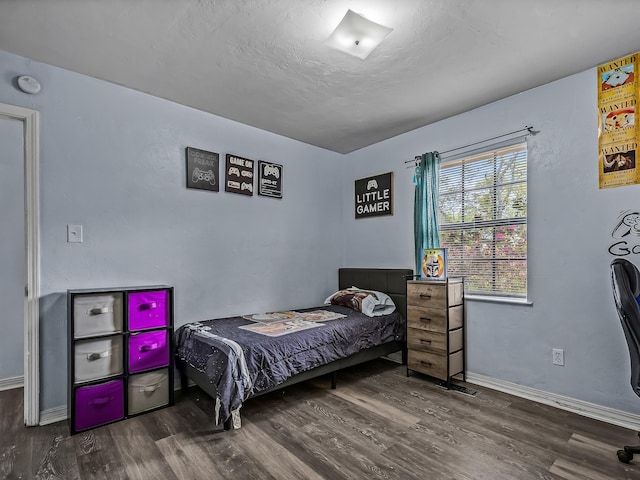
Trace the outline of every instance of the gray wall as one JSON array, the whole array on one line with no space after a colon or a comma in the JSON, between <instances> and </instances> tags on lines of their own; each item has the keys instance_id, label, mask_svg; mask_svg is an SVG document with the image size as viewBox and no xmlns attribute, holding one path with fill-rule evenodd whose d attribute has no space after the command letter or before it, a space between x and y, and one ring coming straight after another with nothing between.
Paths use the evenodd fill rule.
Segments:
<instances>
[{"instance_id":1,"label":"gray wall","mask_svg":"<svg viewBox=\"0 0 640 480\"><path fill-rule=\"evenodd\" d=\"M337 286L337 272L342 256L341 218L342 188L338 173L340 155L154 97L23 58L0 52L0 101L41 111L41 368L41 409L47 409L66 404L66 289L166 283L175 287L175 324L221 316L320 304ZM284 196L283 200L185 189L185 146L246 157L283 164ZM13 87L14 78L21 74L35 75L43 85L41 93L31 97ZM84 225L84 244L66 243L66 224Z\"/></svg>"},{"instance_id":2,"label":"gray wall","mask_svg":"<svg viewBox=\"0 0 640 480\"><path fill-rule=\"evenodd\" d=\"M380 266L413 267L413 240L412 221L413 197L412 170L404 168L403 161L430 150L443 151L530 125L541 132L529 139L528 291L532 306L519 306L471 301L467 303L468 337L468 371L630 412L640 413L640 402L629 386L630 371L627 349L612 298L609 264L613 257L607 250L614 241L611 234L621 210L640 208L640 185L603 190L598 187L597 75L593 69L399 136L347 155L343 182L345 239L345 262L352 266L368 265L376 257ZM353 220L353 179L387 171L395 171L395 216L386 218ZM551 348L564 348L566 367L552 366ZM640 258L628 258L640 265Z\"/></svg>"}]
</instances>

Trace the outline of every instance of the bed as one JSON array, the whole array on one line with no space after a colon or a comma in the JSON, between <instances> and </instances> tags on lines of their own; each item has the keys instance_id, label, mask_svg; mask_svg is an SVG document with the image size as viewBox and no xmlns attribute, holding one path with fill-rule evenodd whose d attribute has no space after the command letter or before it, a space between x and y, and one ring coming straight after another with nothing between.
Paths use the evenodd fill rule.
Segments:
<instances>
[{"instance_id":1,"label":"bed","mask_svg":"<svg viewBox=\"0 0 640 480\"><path fill-rule=\"evenodd\" d=\"M302 328L291 333L257 334L256 328L270 328L269 324L257 324L252 317L234 317L184 324L176 331L175 340L176 363L181 379L182 389L187 388L190 380L212 397L216 403L215 421L224 425L225 430L240 427L239 407L246 400L320 376L331 374L331 387L336 389L336 371L397 352L402 352L402 361L406 364L406 282L414 273L409 269L386 269L342 268L339 272L338 291L355 286L361 289L383 292L393 300L397 310L392 314L370 317L343 305L326 305L294 310L303 319L312 318L319 309L324 315L339 317L326 321L320 320L314 325L299 321L294 328Z\"/></svg>"}]
</instances>

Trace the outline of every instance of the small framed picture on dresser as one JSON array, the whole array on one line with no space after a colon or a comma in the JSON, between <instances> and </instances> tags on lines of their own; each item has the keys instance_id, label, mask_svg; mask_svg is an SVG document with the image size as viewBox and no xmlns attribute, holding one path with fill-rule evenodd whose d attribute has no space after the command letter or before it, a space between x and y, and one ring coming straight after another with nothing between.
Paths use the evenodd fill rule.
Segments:
<instances>
[{"instance_id":1,"label":"small framed picture on dresser","mask_svg":"<svg viewBox=\"0 0 640 480\"><path fill-rule=\"evenodd\" d=\"M446 248L435 248L431 249L423 249L423 257L421 269L421 278L427 280L446 280L447 276L447 255Z\"/></svg>"}]
</instances>

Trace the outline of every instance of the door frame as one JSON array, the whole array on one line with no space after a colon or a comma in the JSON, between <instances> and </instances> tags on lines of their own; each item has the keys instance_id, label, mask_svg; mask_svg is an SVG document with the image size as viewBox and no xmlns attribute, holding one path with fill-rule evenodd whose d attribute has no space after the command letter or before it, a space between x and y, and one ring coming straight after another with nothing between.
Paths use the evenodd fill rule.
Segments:
<instances>
[{"instance_id":1,"label":"door frame","mask_svg":"<svg viewBox=\"0 0 640 480\"><path fill-rule=\"evenodd\" d=\"M23 122L24 144L25 225L26 269L24 307L24 423L28 426L38 425L40 420L39 339L40 261L39 200L39 112L31 109L0 103L0 114Z\"/></svg>"}]
</instances>

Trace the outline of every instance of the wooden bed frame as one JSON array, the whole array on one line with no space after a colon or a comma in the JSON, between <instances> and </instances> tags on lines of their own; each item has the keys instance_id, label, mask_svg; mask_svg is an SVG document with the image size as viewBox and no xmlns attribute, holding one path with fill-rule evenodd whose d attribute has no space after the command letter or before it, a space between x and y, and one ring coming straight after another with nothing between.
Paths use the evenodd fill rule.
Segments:
<instances>
[{"instance_id":1,"label":"wooden bed frame","mask_svg":"<svg viewBox=\"0 0 640 480\"><path fill-rule=\"evenodd\" d=\"M340 268L339 273L339 290L355 286L364 289L380 291L388 294L393 300L397 309L406 320L406 280L413 278L413 269L378 269L356 268ZM274 387L249 397L252 398L321 376L331 374L331 388L336 389L336 371L400 351L402 352L402 364L406 364L406 341L394 341L363 350L355 354L301 373ZM213 398L217 397L216 387L211 383L206 374L197 370L176 357L176 363L181 379L181 387L184 391L189 386L189 379ZM224 424L224 429L229 430L233 424L230 418Z\"/></svg>"}]
</instances>

